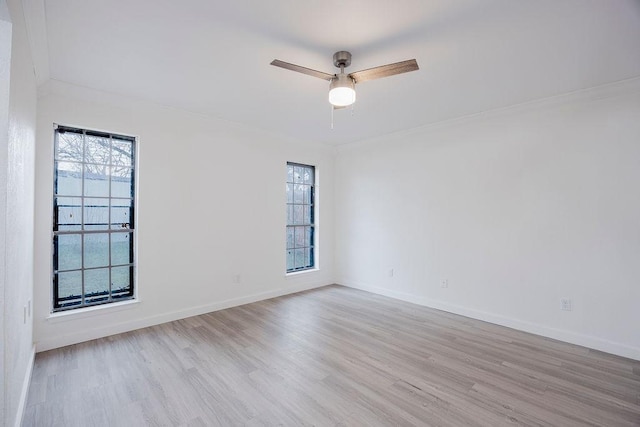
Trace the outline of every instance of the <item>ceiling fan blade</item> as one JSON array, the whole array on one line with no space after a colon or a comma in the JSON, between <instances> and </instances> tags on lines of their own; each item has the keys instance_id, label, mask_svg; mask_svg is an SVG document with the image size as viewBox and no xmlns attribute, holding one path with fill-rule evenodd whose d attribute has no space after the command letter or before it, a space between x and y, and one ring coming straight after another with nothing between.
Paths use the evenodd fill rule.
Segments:
<instances>
[{"instance_id":1,"label":"ceiling fan blade","mask_svg":"<svg viewBox=\"0 0 640 427\"><path fill-rule=\"evenodd\" d=\"M272 65L283 68L289 70L294 71L305 74L315 77L330 81L336 76L334 74L330 74L315 70L282 61L276 59L269 64Z\"/></svg>"},{"instance_id":2,"label":"ceiling fan blade","mask_svg":"<svg viewBox=\"0 0 640 427\"><path fill-rule=\"evenodd\" d=\"M348 75L353 78L356 83L360 83L366 81L390 76L417 70L419 69L416 59L414 59L398 62L351 73Z\"/></svg>"}]
</instances>

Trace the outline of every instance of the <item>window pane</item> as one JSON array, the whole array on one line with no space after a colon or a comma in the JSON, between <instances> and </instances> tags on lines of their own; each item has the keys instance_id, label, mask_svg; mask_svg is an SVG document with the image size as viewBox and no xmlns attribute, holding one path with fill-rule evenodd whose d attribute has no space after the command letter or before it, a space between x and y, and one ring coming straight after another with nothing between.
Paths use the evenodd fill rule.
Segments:
<instances>
[{"instance_id":1,"label":"window pane","mask_svg":"<svg viewBox=\"0 0 640 427\"><path fill-rule=\"evenodd\" d=\"M56 275L58 287L57 298L59 305L66 305L81 304L82 287L82 271L74 271L72 272L61 272Z\"/></svg>"},{"instance_id":2,"label":"window pane","mask_svg":"<svg viewBox=\"0 0 640 427\"><path fill-rule=\"evenodd\" d=\"M54 209L55 209L54 215L56 216L58 224L54 224L54 231L76 231L81 230L82 208L81 209L82 198L74 198L60 197L55 199Z\"/></svg>"},{"instance_id":3,"label":"window pane","mask_svg":"<svg viewBox=\"0 0 640 427\"><path fill-rule=\"evenodd\" d=\"M314 242L314 231L313 227L306 227L305 232L305 246L313 246Z\"/></svg>"},{"instance_id":4,"label":"window pane","mask_svg":"<svg viewBox=\"0 0 640 427\"><path fill-rule=\"evenodd\" d=\"M115 136L112 140L112 145L111 164L116 165L129 167L133 166L133 142L131 141L120 139Z\"/></svg>"},{"instance_id":5,"label":"window pane","mask_svg":"<svg viewBox=\"0 0 640 427\"><path fill-rule=\"evenodd\" d=\"M294 228L292 227L287 227L287 243L286 247L289 248L293 248L294 246Z\"/></svg>"},{"instance_id":6,"label":"window pane","mask_svg":"<svg viewBox=\"0 0 640 427\"><path fill-rule=\"evenodd\" d=\"M293 212L294 208L293 205L288 205L286 206L287 218L287 224L292 224L293 222Z\"/></svg>"},{"instance_id":7,"label":"window pane","mask_svg":"<svg viewBox=\"0 0 640 427\"><path fill-rule=\"evenodd\" d=\"M132 197L133 191L132 169L128 168L118 167L112 167L111 184L111 197Z\"/></svg>"},{"instance_id":8,"label":"window pane","mask_svg":"<svg viewBox=\"0 0 640 427\"><path fill-rule=\"evenodd\" d=\"M130 243L132 238L132 233L111 233L111 265L117 265L128 264L133 262Z\"/></svg>"},{"instance_id":9,"label":"window pane","mask_svg":"<svg viewBox=\"0 0 640 427\"><path fill-rule=\"evenodd\" d=\"M114 298L119 296L123 296L128 295L131 290L131 283L132 267L116 267L112 268L112 294Z\"/></svg>"},{"instance_id":10,"label":"window pane","mask_svg":"<svg viewBox=\"0 0 640 427\"><path fill-rule=\"evenodd\" d=\"M305 257L305 267L309 267L313 266L313 249L311 248L306 248L304 249Z\"/></svg>"},{"instance_id":11,"label":"window pane","mask_svg":"<svg viewBox=\"0 0 640 427\"><path fill-rule=\"evenodd\" d=\"M293 179L294 173L294 167L291 165L287 165L287 182L291 183L295 181Z\"/></svg>"},{"instance_id":12,"label":"window pane","mask_svg":"<svg viewBox=\"0 0 640 427\"><path fill-rule=\"evenodd\" d=\"M292 224L303 224L304 222L304 216L303 214L304 210L302 205L293 205L293 220Z\"/></svg>"},{"instance_id":13,"label":"window pane","mask_svg":"<svg viewBox=\"0 0 640 427\"><path fill-rule=\"evenodd\" d=\"M61 270L70 270L82 268L82 260L81 235L77 234L70 235L63 235L55 236L54 243L57 259L57 268L54 264L54 269Z\"/></svg>"},{"instance_id":14,"label":"window pane","mask_svg":"<svg viewBox=\"0 0 640 427\"><path fill-rule=\"evenodd\" d=\"M95 164L106 165L110 163L110 138L102 136L86 135L85 140L85 149L84 154L85 162Z\"/></svg>"},{"instance_id":15,"label":"window pane","mask_svg":"<svg viewBox=\"0 0 640 427\"><path fill-rule=\"evenodd\" d=\"M304 246L305 232L305 227L295 227L295 236L294 247L298 248Z\"/></svg>"},{"instance_id":16,"label":"window pane","mask_svg":"<svg viewBox=\"0 0 640 427\"><path fill-rule=\"evenodd\" d=\"M298 203L300 204L304 202L304 196L303 187L305 186L298 184L297 183L294 187L294 203Z\"/></svg>"},{"instance_id":17,"label":"window pane","mask_svg":"<svg viewBox=\"0 0 640 427\"><path fill-rule=\"evenodd\" d=\"M286 262L286 267L288 271L291 270L292 270L295 268L294 257L294 253L293 249L287 251Z\"/></svg>"},{"instance_id":18,"label":"window pane","mask_svg":"<svg viewBox=\"0 0 640 427\"><path fill-rule=\"evenodd\" d=\"M55 167L56 167L55 182L55 194L69 196L82 196L82 164L67 162L56 162Z\"/></svg>"},{"instance_id":19,"label":"window pane","mask_svg":"<svg viewBox=\"0 0 640 427\"><path fill-rule=\"evenodd\" d=\"M84 234L84 268L108 266L109 264L109 233L99 233L95 234Z\"/></svg>"},{"instance_id":20,"label":"window pane","mask_svg":"<svg viewBox=\"0 0 640 427\"><path fill-rule=\"evenodd\" d=\"M303 195L302 196L302 203L309 204L311 203L311 186L307 185L303 185L305 186L302 186Z\"/></svg>"},{"instance_id":21,"label":"window pane","mask_svg":"<svg viewBox=\"0 0 640 427\"><path fill-rule=\"evenodd\" d=\"M308 205L305 205L301 208L303 208L304 217L303 222L305 224L311 224L313 223L312 212L312 206Z\"/></svg>"},{"instance_id":22,"label":"window pane","mask_svg":"<svg viewBox=\"0 0 640 427\"><path fill-rule=\"evenodd\" d=\"M105 198L84 198L84 230L106 230L109 226L109 199Z\"/></svg>"},{"instance_id":23,"label":"window pane","mask_svg":"<svg viewBox=\"0 0 640 427\"><path fill-rule=\"evenodd\" d=\"M85 165L84 180L84 196L90 196L109 197L109 167L102 165Z\"/></svg>"},{"instance_id":24,"label":"window pane","mask_svg":"<svg viewBox=\"0 0 640 427\"><path fill-rule=\"evenodd\" d=\"M61 133L58 133L57 143L55 153L56 160L70 160L78 162L82 162L83 158L83 136L81 133L69 132L65 132Z\"/></svg>"},{"instance_id":25,"label":"window pane","mask_svg":"<svg viewBox=\"0 0 640 427\"><path fill-rule=\"evenodd\" d=\"M109 295L109 268L99 268L101 269L84 270L85 292L85 298L86 302L95 302L108 299Z\"/></svg>"},{"instance_id":26,"label":"window pane","mask_svg":"<svg viewBox=\"0 0 640 427\"><path fill-rule=\"evenodd\" d=\"M314 169L312 168L306 168L304 169L303 178L303 182L306 184L310 185L314 184Z\"/></svg>"},{"instance_id":27,"label":"window pane","mask_svg":"<svg viewBox=\"0 0 640 427\"><path fill-rule=\"evenodd\" d=\"M111 229L130 229L134 228L133 224L131 219L133 214L133 201L130 199L111 199Z\"/></svg>"},{"instance_id":28,"label":"window pane","mask_svg":"<svg viewBox=\"0 0 640 427\"><path fill-rule=\"evenodd\" d=\"M298 166L294 166L294 181L295 183L299 183L303 182L303 168L302 168Z\"/></svg>"},{"instance_id":29,"label":"window pane","mask_svg":"<svg viewBox=\"0 0 640 427\"><path fill-rule=\"evenodd\" d=\"M293 203L293 198L294 186L295 185L287 183L286 186L287 203Z\"/></svg>"},{"instance_id":30,"label":"window pane","mask_svg":"<svg viewBox=\"0 0 640 427\"><path fill-rule=\"evenodd\" d=\"M295 267L296 269L303 268L306 266L305 261L304 249L294 249L295 255Z\"/></svg>"}]
</instances>

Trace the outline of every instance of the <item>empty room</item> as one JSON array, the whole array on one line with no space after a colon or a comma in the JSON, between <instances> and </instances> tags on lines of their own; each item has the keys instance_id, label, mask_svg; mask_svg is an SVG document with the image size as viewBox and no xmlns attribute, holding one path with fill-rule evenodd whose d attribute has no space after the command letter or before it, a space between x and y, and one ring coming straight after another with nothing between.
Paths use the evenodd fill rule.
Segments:
<instances>
[{"instance_id":1,"label":"empty room","mask_svg":"<svg viewBox=\"0 0 640 427\"><path fill-rule=\"evenodd\" d=\"M0 0L0 426L640 426L640 0L496 0L246 1Z\"/></svg>"}]
</instances>

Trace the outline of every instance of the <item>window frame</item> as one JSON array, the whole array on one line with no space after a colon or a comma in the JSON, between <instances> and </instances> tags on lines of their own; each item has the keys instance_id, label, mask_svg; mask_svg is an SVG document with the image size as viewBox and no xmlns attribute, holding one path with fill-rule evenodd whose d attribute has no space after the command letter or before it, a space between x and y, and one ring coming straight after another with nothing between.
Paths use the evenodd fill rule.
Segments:
<instances>
[{"instance_id":1,"label":"window frame","mask_svg":"<svg viewBox=\"0 0 640 427\"><path fill-rule=\"evenodd\" d=\"M137 301L137 207L138 185L138 156L139 150L138 137L111 132L95 130L81 127L54 124L52 201L51 248L51 292L50 301L52 314L75 312L88 308L107 307L116 303ZM60 253L59 242L60 236L79 236L80 248L79 252L80 268L60 268ZM107 265L102 264L85 266L86 256L85 248L87 236L99 236L106 235L108 258ZM67 162L80 167L80 195L59 193L59 179L64 169L59 168L58 162ZM82 136L82 159L60 159L59 154L59 142L60 134L71 132ZM88 194L85 187L88 175L96 172L87 172L87 165L105 167L108 184L108 196ZM109 139L109 162L87 161L86 157L87 143L87 136ZM79 273L81 285L80 294L74 299L67 297L61 297L58 291L60 286L59 273ZM108 288L103 291L87 292L86 272L108 269ZM61 209L60 199L75 199L80 201L68 207L79 209L79 223L65 224L60 221ZM107 208L107 223L100 223L96 229L90 229L86 227L96 224L87 224L87 215L86 208ZM119 176L113 173L114 168L128 171L130 176L124 178L124 182L130 181L124 188L130 192L129 196L115 195L112 186ZM131 148L128 163L120 164L114 162L114 140L118 143L131 143ZM127 249L124 256L128 253L128 262L118 262L113 260L114 253L113 246L116 241L114 237L123 235L127 237L129 242L122 242ZM113 268L122 268L127 285L117 289L113 288ZM114 217L116 208L127 213L128 222L119 222ZM108 204L94 206L87 204L86 199L102 200ZM79 227L79 229L60 230L61 226Z\"/></svg>"},{"instance_id":2,"label":"window frame","mask_svg":"<svg viewBox=\"0 0 640 427\"><path fill-rule=\"evenodd\" d=\"M285 236L285 274L289 275L316 270L318 268L317 263L317 198L317 168L313 165L287 161L286 193L286 208L285 213L286 217ZM295 173L295 167L310 169L312 173L313 177L310 183L300 182L296 182ZM304 190L302 203L295 202L294 192L296 184L305 186L309 186L308 192L309 196L308 200L304 200ZM294 206L302 206L303 212L308 205L309 209L308 217L311 220L299 222L295 221ZM301 250L305 251L305 259L308 254L309 259L301 266L296 267L297 250ZM304 243L301 245L296 244L297 230L304 228ZM289 175L289 168L294 167L293 176L290 182ZM290 268L289 259L290 255L293 250L293 255L292 268ZM289 186L291 186L291 196L289 196ZM303 213L303 219L307 215ZM290 236L290 229L292 229L292 233ZM305 249L309 250L307 255Z\"/></svg>"}]
</instances>

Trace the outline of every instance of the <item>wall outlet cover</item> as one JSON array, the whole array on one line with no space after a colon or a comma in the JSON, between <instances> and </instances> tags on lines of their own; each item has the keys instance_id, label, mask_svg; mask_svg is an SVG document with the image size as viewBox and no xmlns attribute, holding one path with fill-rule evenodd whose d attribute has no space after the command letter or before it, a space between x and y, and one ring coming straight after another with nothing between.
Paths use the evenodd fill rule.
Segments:
<instances>
[{"instance_id":1,"label":"wall outlet cover","mask_svg":"<svg viewBox=\"0 0 640 427\"><path fill-rule=\"evenodd\" d=\"M566 311L572 311L572 303L571 299L568 299L565 298L561 299L561 310Z\"/></svg>"}]
</instances>

